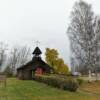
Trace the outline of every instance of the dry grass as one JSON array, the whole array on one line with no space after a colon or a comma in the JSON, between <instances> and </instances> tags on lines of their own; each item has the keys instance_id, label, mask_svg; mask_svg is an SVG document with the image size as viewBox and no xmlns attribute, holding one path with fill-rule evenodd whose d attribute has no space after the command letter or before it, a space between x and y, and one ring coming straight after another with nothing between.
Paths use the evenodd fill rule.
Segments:
<instances>
[{"instance_id":1,"label":"dry grass","mask_svg":"<svg viewBox=\"0 0 100 100\"><path fill-rule=\"evenodd\" d=\"M100 82L98 80L97 82L85 83L80 87L81 90L95 94L100 94Z\"/></svg>"}]
</instances>

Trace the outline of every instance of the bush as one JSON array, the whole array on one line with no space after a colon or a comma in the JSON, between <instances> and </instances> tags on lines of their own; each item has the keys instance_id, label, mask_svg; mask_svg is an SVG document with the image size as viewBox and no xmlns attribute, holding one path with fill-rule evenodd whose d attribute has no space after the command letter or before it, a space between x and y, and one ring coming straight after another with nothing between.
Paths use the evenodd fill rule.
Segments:
<instances>
[{"instance_id":1,"label":"bush","mask_svg":"<svg viewBox=\"0 0 100 100\"><path fill-rule=\"evenodd\" d=\"M35 80L39 82L42 82L48 85L58 88L65 90L73 91L74 92L77 90L78 86L77 80L76 82L73 78L72 80L72 78L68 79L61 78L52 76L37 76L39 77L35 77Z\"/></svg>"},{"instance_id":2,"label":"bush","mask_svg":"<svg viewBox=\"0 0 100 100\"><path fill-rule=\"evenodd\" d=\"M77 81L79 85L83 84L84 81L82 80L84 79L78 78L77 77Z\"/></svg>"},{"instance_id":3,"label":"bush","mask_svg":"<svg viewBox=\"0 0 100 100\"><path fill-rule=\"evenodd\" d=\"M74 80L70 80L68 81L67 81L63 88L65 89L63 90L68 90L73 91L73 92L77 90L78 86L77 82L73 81Z\"/></svg>"}]
</instances>

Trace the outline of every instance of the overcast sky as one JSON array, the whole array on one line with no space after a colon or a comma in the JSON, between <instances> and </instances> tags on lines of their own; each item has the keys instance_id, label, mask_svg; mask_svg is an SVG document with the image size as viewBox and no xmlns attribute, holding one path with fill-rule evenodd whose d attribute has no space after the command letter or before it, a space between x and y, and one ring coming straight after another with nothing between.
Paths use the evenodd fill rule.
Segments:
<instances>
[{"instance_id":1,"label":"overcast sky","mask_svg":"<svg viewBox=\"0 0 100 100\"><path fill-rule=\"evenodd\" d=\"M16 45L14 44L21 45L27 45L33 49L34 49L35 46L33 42L37 40L41 42L40 45L40 46L44 52L45 47L54 48L55 48L59 50L60 55L65 61L65 62L69 64L69 53L70 55L68 36L67 38L66 32L70 18L69 20L70 13L74 4L76 0L0 0L0 41L7 43L10 45ZM100 0L84 0L93 5L93 10L94 10L96 14L100 14Z\"/></svg>"}]
</instances>

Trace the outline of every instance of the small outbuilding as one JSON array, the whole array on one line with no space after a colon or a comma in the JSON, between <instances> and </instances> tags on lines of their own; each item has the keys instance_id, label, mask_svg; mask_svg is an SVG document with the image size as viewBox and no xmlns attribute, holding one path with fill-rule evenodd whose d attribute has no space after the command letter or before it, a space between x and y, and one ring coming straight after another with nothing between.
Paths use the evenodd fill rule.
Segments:
<instances>
[{"instance_id":1,"label":"small outbuilding","mask_svg":"<svg viewBox=\"0 0 100 100\"><path fill-rule=\"evenodd\" d=\"M40 75L45 73L49 73L53 71L53 69L46 63L42 60L41 55L42 53L40 49L38 48L40 47L36 47L33 53L32 52L33 56L32 60L25 64L26 65L21 66L18 68L17 69L17 78L20 79L25 80L29 80L33 79L35 75Z\"/></svg>"}]
</instances>

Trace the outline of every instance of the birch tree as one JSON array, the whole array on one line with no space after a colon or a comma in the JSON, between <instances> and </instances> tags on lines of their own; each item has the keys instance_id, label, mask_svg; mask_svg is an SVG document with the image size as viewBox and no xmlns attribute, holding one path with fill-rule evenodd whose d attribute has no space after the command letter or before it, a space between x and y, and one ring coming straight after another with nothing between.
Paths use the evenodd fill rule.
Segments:
<instances>
[{"instance_id":1,"label":"birch tree","mask_svg":"<svg viewBox=\"0 0 100 100\"><path fill-rule=\"evenodd\" d=\"M96 67L96 65L98 62L97 58L98 54L97 55L98 49L98 43L100 40L100 39L96 39L98 38L98 35L96 35L100 32L99 29L99 25L97 29L97 23L98 22L94 21L95 17L90 4L88 4L85 2L81 0L81 1L75 3L75 4L71 13L71 21L69 25L68 30L67 32L70 39L71 49L71 60L73 57L73 61L75 61L76 62L74 66L72 66L72 68L74 67L78 67L78 70L77 71L83 72L87 73L89 70L94 71L95 71Z\"/></svg>"}]
</instances>

